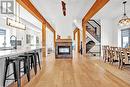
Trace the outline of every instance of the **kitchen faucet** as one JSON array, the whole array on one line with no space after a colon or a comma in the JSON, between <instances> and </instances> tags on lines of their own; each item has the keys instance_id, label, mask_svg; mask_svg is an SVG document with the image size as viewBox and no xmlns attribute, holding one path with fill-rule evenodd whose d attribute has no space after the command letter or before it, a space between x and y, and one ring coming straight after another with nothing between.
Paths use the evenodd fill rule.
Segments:
<instances>
[{"instance_id":1,"label":"kitchen faucet","mask_svg":"<svg viewBox=\"0 0 130 87\"><path fill-rule=\"evenodd\" d=\"M13 35L10 37L10 42L11 46L14 46L14 49L17 49L17 37ZM14 39L13 40L13 38L14 38Z\"/></svg>"}]
</instances>

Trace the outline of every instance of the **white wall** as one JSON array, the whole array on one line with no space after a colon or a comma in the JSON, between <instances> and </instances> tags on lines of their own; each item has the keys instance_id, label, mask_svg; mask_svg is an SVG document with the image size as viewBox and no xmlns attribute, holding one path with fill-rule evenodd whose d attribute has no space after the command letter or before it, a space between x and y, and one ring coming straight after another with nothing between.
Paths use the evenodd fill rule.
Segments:
<instances>
[{"instance_id":1,"label":"white wall","mask_svg":"<svg viewBox=\"0 0 130 87\"><path fill-rule=\"evenodd\" d=\"M36 18L32 15L25 9L21 6L20 7L20 17L26 20L39 28L42 29L42 23Z\"/></svg>"},{"instance_id":2,"label":"white wall","mask_svg":"<svg viewBox=\"0 0 130 87\"><path fill-rule=\"evenodd\" d=\"M52 31L47 28L49 27L46 27L46 55L48 55L48 49L52 48L50 49L54 50L54 35Z\"/></svg>"},{"instance_id":3,"label":"white wall","mask_svg":"<svg viewBox=\"0 0 130 87\"><path fill-rule=\"evenodd\" d=\"M119 32L117 25L117 23L112 19L108 18L104 18L102 19L101 20L101 47L102 49L102 45L116 46L117 47L119 42L117 41L119 41L118 38L118 30ZM102 51L101 54L102 56Z\"/></svg>"},{"instance_id":4,"label":"white wall","mask_svg":"<svg viewBox=\"0 0 130 87\"><path fill-rule=\"evenodd\" d=\"M60 19L62 20L56 21L56 28L57 34L61 36L61 38L64 37L72 36L70 37L73 38L73 30L75 29L74 25L72 25L73 20L70 19L72 18L65 18L67 17ZM69 21L68 22L68 20L69 20Z\"/></svg>"},{"instance_id":5,"label":"white wall","mask_svg":"<svg viewBox=\"0 0 130 87\"><path fill-rule=\"evenodd\" d=\"M101 22L101 45L107 45L114 46L118 46L118 29L116 27L116 22L115 24L114 20L110 19L102 19Z\"/></svg>"}]
</instances>

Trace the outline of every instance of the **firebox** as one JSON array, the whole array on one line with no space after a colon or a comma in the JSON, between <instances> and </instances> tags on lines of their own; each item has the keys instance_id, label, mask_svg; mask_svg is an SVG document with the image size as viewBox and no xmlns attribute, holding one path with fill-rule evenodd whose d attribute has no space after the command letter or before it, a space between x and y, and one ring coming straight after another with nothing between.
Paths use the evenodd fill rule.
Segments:
<instances>
[{"instance_id":1,"label":"firebox","mask_svg":"<svg viewBox=\"0 0 130 87\"><path fill-rule=\"evenodd\" d=\"M58 52L59 56L61 54L70 54L70 46L58 46Z\"/></svg>"}]
</instances>

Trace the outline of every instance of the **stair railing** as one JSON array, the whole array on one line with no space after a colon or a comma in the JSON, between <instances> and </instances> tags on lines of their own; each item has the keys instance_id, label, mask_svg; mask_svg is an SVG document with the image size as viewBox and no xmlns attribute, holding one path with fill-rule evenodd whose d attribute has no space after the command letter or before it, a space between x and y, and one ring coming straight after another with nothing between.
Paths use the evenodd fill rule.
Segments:
<instances>
[{"instance_id":1,"label":"stair railing","mask_svg":"<svg viewBox=\"0 0 130 87\"><path fill-rule=\"evenodd\" d=\"M101 27L100 24L97 23L95 20L90 20L93 21L94 23L96 23L97 26L99 26L99 28L98 28L92 25L88 20L88 25L91 26L90 28L87 26L86 29L94 38L100 42L101 41L100 38L101 38L101 34L97 35L97 31L98 31L97 29L100 29L99 31L101 32ZM92 29L94 29L92 30ZM94 30L94 31L93 31Z\"/></svg>"}]
</instances>

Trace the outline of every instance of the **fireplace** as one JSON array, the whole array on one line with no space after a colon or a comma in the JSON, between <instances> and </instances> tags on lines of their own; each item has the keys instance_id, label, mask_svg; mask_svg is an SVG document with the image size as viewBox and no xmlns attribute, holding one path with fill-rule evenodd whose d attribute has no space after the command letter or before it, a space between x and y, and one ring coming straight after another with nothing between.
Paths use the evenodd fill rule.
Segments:
<instances>
[{"instance_id":1,"label":"fireplace","mask_svg":"<svg viewBox=\"0 0 130 87\"><path fill-rule=\"evenodd\" d=\"M61 40L56 40L56 45L55 54L56 58L72 58L72 40L70 39L59 39Z\"/></svg>"}]
</instances>

